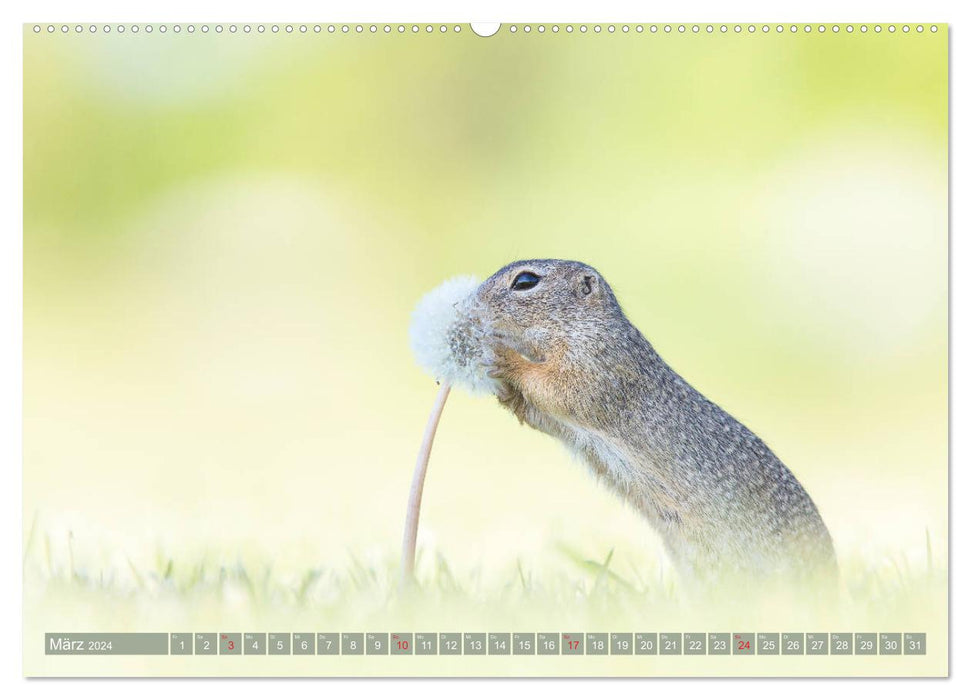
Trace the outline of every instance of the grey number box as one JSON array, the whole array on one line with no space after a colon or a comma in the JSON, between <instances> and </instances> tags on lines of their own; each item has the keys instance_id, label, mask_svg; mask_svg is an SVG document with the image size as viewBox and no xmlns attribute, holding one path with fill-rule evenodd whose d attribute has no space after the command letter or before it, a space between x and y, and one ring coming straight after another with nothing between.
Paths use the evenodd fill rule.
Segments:
<instances>
[{"instance_id":1,"label":"grey number box","mask_svg":"<svg viewBox=\"0 0 971 700\"><path fill-rule=\"evenodd\" d=\"M439 655L461 655L463 652L463 639L461 633L439 633Z\"/></svg>"},{"instance_id":2,"label":"grey number box","mask_svg":"<svg viewBox=\"0 0 971 700\"><path fill-rule=\"evenodd\" d=\"M732 655L754 655L756 646L755 633L732 633Z\"/></svg>"},{"instance_id":3,"label":"grey number box","mask_svg":"<svg viewBox=\"0 0 971 700\"><path fill-rule=\"evenodd\" d=\"M828 655L829 651L829 637L827 633L806 633L806 655Z\"/></svg>"},{"instance_id":4,"label":"grey number box","mask_svg":"<svg viewBox=\"0 0 971 700\"><path fill-rule=\"evenodd\" d=\"M413 633L391 633L390 651L391 655L413 655Z\"/></svg>"},{"instance_id":5,"label":"grey number box","mask_svg":"<svg viewBox=\"0 0 971 700\"><path fill-rule=\"evenodd\" d=\"M585 652L585 639L583 633L561 633L561 654L566 655L583 655Z\"/></svg>"},{"instance_id":6,"label":"grey number box","mask_svg":"<svg viewBox=\"0 0 971 700\"><path fill-rule=\"evenodd\" d=\"M193 635L190 633L172 633L170 636L170 653L173 655L189 655L193 654Z\"/></svg>"},{"instance_id":7,"label":"grey number box","mask_svg":"<svg viewBox=\"0 0 971 700\"><path fill-rule=\"evenodd\" d=\"M364 655L364 637L363 633L341 633L341 646L340 651L341 655Z\"/></svg>"},{"instance_id":8,"label":"grey number box","mask_svg":"<svg viewBox=\"0 0 971 700\"><path fill-rule=\"evenodd\" d=\"M217 655L217 633L196 633L194 636L194 653L197 655Z\"/></svg>"},{"instance_id":9,"label":"grey number box","mask_svg":"<svg viewBox=\"0 0 971 700\"><path fill-rule=\"evenodd\" d=\"M706 633L684 633L683 638L683 653L686 655L706 655Z\"/></svg>"},{"instance_id":10,"label":"grey number box","mask_svg":"<svg viewBox=\"0 0 971 700\"><path fill-rule=\"evenodd\" d=\"M633 654L633 633L611 633L610 637L611 655L629 655Z\"/></svg>"},{"instance_id":11,"label":"grey number box","mask_svg":"<svg viewBox=\"0 0 971 700\"><path fill-rule=\"evenodd\" d=\"M534 655L536 652L536 637L535 633L513 633L512 646L513 655Z\"/></svg>"},{"instance_id":12,"label":"grey number box","mask_svg":"<svg viewBox=\"0 0 971 700\"><path fill-rule=\"evenodd\" d=\"M340 651L340 636L336 633L317 633L316 643L317 655L337 655Z\"/></svg>"},{"instance_id":13,"label":"grey number box","mask_svg":"<svg viewBox=\"0 0 971 700\"><path fill-rule=\"evenodd\" d=\"M558 655L560 651L560 635L557 633L537 633L537 653L540 655Z\"/></svg>"},{"instance_id":14,"label":"grey number box","mask_svg":"<svg viewBox=\"0 0 971 700\"><path fill-rule=\"evenodd\" d=\"M609 646L608 633L587 633L585 636L585 650L587 655L604 655L608 654Z\"/></svg>"},{"instance_id":15,"label":"grey number box","mask_svg":"<svg viewBox=\"0 0 971 700\"><path fill-rule=\"evenodd\" d=\"M882 655L898 655L902 653L902 645L901 640L903 636L899 633L880 633L879 638L879 653Z\"/></svg>"},{"instance_id":16,"label":"grey number box","mask_svg":"<svg viewBox=\"0 0 971 700\"><path fill-rule=\"evenodd\" d=\"M854 653L857 655L873 655L877 654L877 633L854 633Z\"/></svg>"},{"instance_id":17,"label":"grey number box","mask_svg":"<svg viewBox=\"0 0 971 700\"><path fill-rule=\"evenodd\" d=\"M783 655L804 655L805 647L804 633L782 633L781 644Z\"/></svg>"},{"instance_id":18,"label":"grey number box","mask_svg":"<svg viewBox=\"0 0 971 700\"><path fill-rule=\"evenodd\" d=\"M904 655L922 655L926 654L926 633L904 633Z\"/></svg>"},{"instance_id":19,"label":"grey number box","mask_svg":"<svg viewBox=\"0 0 971 700\"><path fill-rule=\"evenodd\" d=\"M241 633L219 633L219 655L240 655L242 652L241 647L242 637Z\"/></svg>"},{"instance_id":20,"label":"grey number box","mask_svg":"<svg viewBox=\"0 0 971 700\"><path fill-rule=\"evenodd\" d=\"M311 633L293 633L292 638L292 650L294 655L316 655L315 644L315 634Z\"/></svg>"},{"instance_id":21,"label":"grey number box","mask_svg":"<svg viewBox=\"0 0 971 700\"><path fill-rule=\"evenodd\" d=\"M487 648L486 637L485 633L465 633L463 636L463 654L468 655L485 655Z\"/></svg>"},{"instance_id":22,"label":"grey number box","mask_svg":"<svg viewBox=\"0 0 971 700\"><path fill-rule=\"evenodd\" d=\"M780 633L767 633L761 632L757 634L757 650L759 655L778 655L780 652Z\"/></svg>"},{"instance_id":23,"label":"grey number box","mask_svg":"<svg viewBox=\"0 0 971 700\"><path fill-rule=\"evenodd\" d=\"M682 643L682 633L659 633L659 653L662 655L681 655L683 650Z\"/></svg>"},{"instance_id":24,"label":"grey number box","mask_svg":"<svg viewBox=\"0 0 971 700\"><path fill-rule=\"evenodd\" d=\"M268 653L271 655L291 655L291 637L290 633L268 633Z\"/></svg>"},{"instance_id":25,"label":"grey number box","mask_svg":"<svg viewBox=\"0 0 971 700\"><path fill-rule=\"evenodd\" d=\"M853 655L853 633L830 633L830 655Z\"/></svg>"},{"instance_id":26,"label":"grey number box","mask_svg":"<svg viewBox=\"0 0 971 700\"><path fill-rule=\"evenodd\" d=\"M511 646L510 639L511 635L508 633L489 633L488 638L488 653L491 655L507 655L511 653Z\"/></svg>"},{"instance_id":27,"label":"grey number box","mask_svg":"<svg viewBox=\"0 0 971 700\"><path fill-rule=\"evenodd\" d=\"M708 655L729 655L731 652L731 633L708 633Z\"/></svg>"},{"instance_id":28,"label":"grey number box","mask_svg":"<svg viewBox=\"0 0 971 700\"><path fill-rule=\"evenodd\" d=\"M387 655L389 651L388 633L366 633L366 653L369 655Z\"/></svg>"},{"instance_id":29,"label":"grey number box","mask_svg":"<svg viewBox=\"0 0 971 700\"><path fill-rule=\"evenodd\" d=\"M438 655L438 635L434 633L415 633L414 638L414 655ZM460 638L457 647L460 648Z\"/></svg>"},{"instance_id":30,"label":"grey number box","mask_svg":"<svg viewBox=\"0 0 971 700\"><path fill-rule=\"evenodd\" d=\"M247 655L267 655L267 650L266 633L244 633L243 638L243 653Z\"/></svg>"},{"instance_id":31,"label":"grey number box","mask_svg":"<svg viewBox=\"0 0 971 700\"><path fill-rule=\"evenodd\" d=\"M642 633L634 634L634 641L635 653L639 655L656 655L658 652L658 633Z\"/></svg>"}]
</instances>

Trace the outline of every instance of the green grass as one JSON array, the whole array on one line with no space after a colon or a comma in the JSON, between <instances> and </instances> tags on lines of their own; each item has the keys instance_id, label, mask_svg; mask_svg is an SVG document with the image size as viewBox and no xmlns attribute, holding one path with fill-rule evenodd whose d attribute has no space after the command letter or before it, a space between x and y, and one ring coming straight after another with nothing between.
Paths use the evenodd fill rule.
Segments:
<instances>
[{"instance_id":1,"label":"green grass","mask_svg":"<svg viewBox=\"0 0 971 700\"><path fill-rule=\"evenodd\" d=\"M728 622L787 619L806 622L872 624L895 627L894 620L915 621L937 609L946 610L947 577L928 541L925 561L918 566L901 556L889 555L873 559L845 558L841 563L841 591L837 600L826 598L825 605L804 599L795 602L759 594L745 597L745 610L740 613L723 599L711 607L688 596L674 577L630 560L620 566L613 549L595 553L577 551L567 543L553 544L560 566L539 568L520 558L487 577L481 569L456 571L440 553L420 550L417 585L405 591L399 587L397 551L367 561L351 554L348 565L337 568L324 566L285 570L251 556L227 557L225 553L178 559L158 548L150 565L137 566L128 556L124 567L94 567L76 559L74 534L69 533L61 558L54 557L51 535L28 536L24 575L30 600L45 605L55 603L67 612L79 605L94 611L101 609L117 623L144 624L147 606L177 611L189 619L203 611L218 611L247 620L306 619L348 625L385 619L404 622L418 620L488 625L504 620L553 624L561 620L579 624L672 624Z\"/></svg>"}]
</instances>

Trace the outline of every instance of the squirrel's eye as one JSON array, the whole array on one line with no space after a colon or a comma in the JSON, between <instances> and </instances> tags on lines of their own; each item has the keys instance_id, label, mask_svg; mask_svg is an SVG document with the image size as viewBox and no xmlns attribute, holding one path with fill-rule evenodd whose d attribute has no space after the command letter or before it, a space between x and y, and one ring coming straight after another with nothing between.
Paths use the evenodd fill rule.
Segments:
<instances>
[{"instance_id":1,"label":"squirrel's eye","mask_svg":"<svg viewBox=\"0 0 971 700\"><path fill-rule=\"evenodd\" d=\"M531 289L537 285L541 278L536 274L529 272L522 272L517 275L512 284L511 289L515 291L523 291Z\"/></svg>"}]
</instances>

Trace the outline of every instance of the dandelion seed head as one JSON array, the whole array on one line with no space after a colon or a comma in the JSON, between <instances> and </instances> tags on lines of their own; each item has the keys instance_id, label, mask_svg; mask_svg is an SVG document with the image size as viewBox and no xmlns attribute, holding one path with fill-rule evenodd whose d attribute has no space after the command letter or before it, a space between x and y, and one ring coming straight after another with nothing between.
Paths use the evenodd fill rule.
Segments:
<instances>
[{"instance_id":1,"label":"dandelion seed head","mask_svg":"<svg viewBox=\"0 0 971 700\"><path fill-rule=\"evenodd\" d=\"M447 280L424 296L414 310L409 334L411 347L417 363L437 380L461 386L473 393L494 393L495 381L488 377L485 367L488 363L489 350L482 339L486 331L475 295L480 282L472 276L462 276Z\"/></svg>"}]
</instances>

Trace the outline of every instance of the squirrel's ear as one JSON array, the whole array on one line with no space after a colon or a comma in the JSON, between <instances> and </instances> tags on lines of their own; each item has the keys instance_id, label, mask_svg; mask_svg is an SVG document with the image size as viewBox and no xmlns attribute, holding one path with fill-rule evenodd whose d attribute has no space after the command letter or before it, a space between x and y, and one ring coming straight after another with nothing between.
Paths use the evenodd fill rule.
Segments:
<instances>
[{"instance_id":1,"label":"squirrel's ear","mask_svg":"<svg viewBox=\"0 0 971 700\"><path fill-rule=\"evenodd\" d=\"M588 296L597 290L599 283L597 276L589 273L584 273L579 276L579 291L581 296Z\"/></svg>"}]
</instances>

